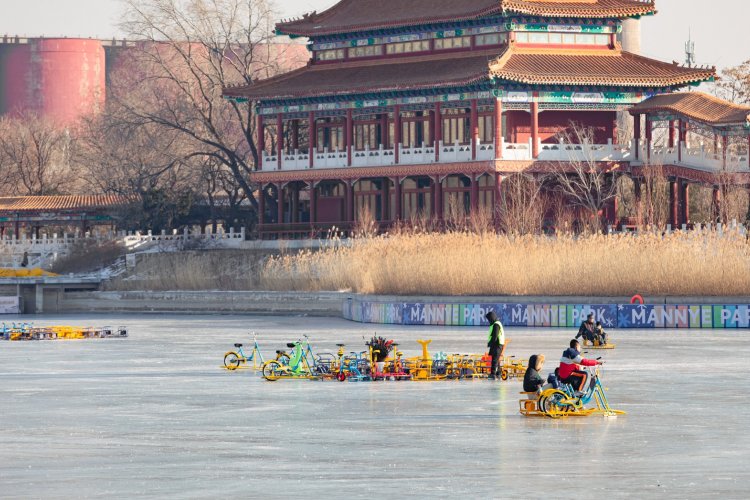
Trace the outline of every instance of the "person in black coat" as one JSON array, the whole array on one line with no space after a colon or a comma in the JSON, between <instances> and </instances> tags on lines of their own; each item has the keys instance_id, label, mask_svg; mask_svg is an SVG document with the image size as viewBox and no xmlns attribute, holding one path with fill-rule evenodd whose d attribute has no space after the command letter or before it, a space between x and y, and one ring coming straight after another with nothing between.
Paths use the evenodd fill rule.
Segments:
<instances>
[{"instance_id":1,"label":"person in black coat","mask_svg":"<svg viewBox=\"0 0 750 500\"><path fill-rule=\"evenodd\" d=\"M528 366L524 376L523 386L524 392L537 392L545 385L545 381L540 374L545 358L543 355L532 355L529 359Z\"/></svg>"}]
</instances>

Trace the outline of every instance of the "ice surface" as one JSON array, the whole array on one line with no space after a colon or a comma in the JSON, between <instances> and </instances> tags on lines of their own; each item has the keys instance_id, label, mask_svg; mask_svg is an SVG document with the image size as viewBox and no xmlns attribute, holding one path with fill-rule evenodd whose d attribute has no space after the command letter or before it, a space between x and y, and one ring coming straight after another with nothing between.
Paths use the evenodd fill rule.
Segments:
<instances>
[{"instance_id":1,"label":"ice surface","mask_svg":"<svg viewBox=\"0 0 750 500\"><path fill-rule=\"evenodd\" d=\"M0 498L116 497L121 498L256 498L275 495L281 498L440 498L461 494L469 498L524 497L706 497L747 498L750 485L749 416L750 331L612 331L617 350L590 352L607 360L603 378L612 406L629 414L613 419L598 417L561 420L524 418L517 413L520 381L500 382L485 381L340 383L312 381L266 382L249 371L231 373L219 368L224 354L236 342L250 342L249 331L256 331L265 355L307 332L318 351L335 351L337 342L364 349L362 337L377 333L395 338L408 356L420 352L416 338L432 338L431 352L482 352L486 341L486 328L391 327L353 324L342 320L299 317L211 317L136 315L41 317L34 324L127 325L131 336L126 339L18 343L0 342ZM534 352L547 355L546 372L552 369L574 331L508 329L509 354L525 358Z\"/></svg>"}]
</instances>

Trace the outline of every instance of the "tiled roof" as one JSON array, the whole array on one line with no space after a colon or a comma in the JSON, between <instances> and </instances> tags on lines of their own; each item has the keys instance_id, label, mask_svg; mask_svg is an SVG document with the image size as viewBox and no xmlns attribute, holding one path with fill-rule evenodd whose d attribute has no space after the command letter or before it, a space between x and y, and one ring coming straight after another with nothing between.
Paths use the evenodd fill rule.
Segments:
<instances>
[{"instance_id":1,"label":"tiled roof","mask_svg":"<svg viewBox=\"0 0 750 500\"><path fill-rule=\"evenodd\" d=\"M500 56L494 51L456 53L450 56L440 55L314 65L248 86L242 86L225 89L224 96L254 99L275 99L354 94L460 86L488 79L493 76L501 80L531 85L592 85L658 88L678 86L709 80L715 76L715 70L702 68L686 68L675 64L665 63L618 50L575 50L529 49L512 47L506 48Z\"/></svg>"},{"instance_id":2,"label":"tiled roof","mask_svg":"<svg viewBox=\"0 0 750 500\"><path fill-rule=\"evenodd\" d=\"M654 0L501 0L503 11L508 12L539 16L592 18L626 18L652 14L656 12Z\"/></svg>"},{"instance_id":3,"label":"tiled roof","mask_svg":"<svg viewBox=\"0 0 750 500\"><path fill-rule=\"evenodd\" d=\"M567 49L531 49L513 47L506 50L491 67L491 74L500 79L533 85L565 84L572 85L611 85L629 87L660 87L683 86L690 83L708 81L716 76L715 69L705 68L689 68L652 59L619 50L590 50L586 51Z\"/></svg>"},{"instance_id":4,"label":"tiled roof","mask_svg":"<svg viewBox=\"0 0 750 500\"><path fill-rule=\"evenodd\" d=\"M698 92L657 95L648 99L630 109L631 113L644 113L664 111L681 115L714 126L738 124L745 125L750 123L750 107L737 105L710 95Z\"/></svg>"},{"instance_id":5,"label":"tiled roof","mask_svg":"<svg viewBox=\"0 0 750 500\"><path fill-rule=\"evenodd\" d=\"M262 98L288 98L327 95L352 94L368 92L429 88L463 85L489 78L488 65L497 55L497 50L492 51L456 53L450 56L437 55L327 64L316 64L270 79L261 81L254 85L228 88L223 92L225 96L255 99Z\"/></svg>"},{"instance_id":6,"label":"tiled roof","mask_svg":"<svg viewBox=\"0 0 750 500\"><path fill-rule=\"evenodd\" d=\"M304 36L318 36L435 23L463 21L490 15L511 14L525 14L538 16L596 18L623 18L655 13L654 0L343 0L321 13L314 12L301 18L279 23L276 28L284 34Z\"/></svg>"},{"instance_id":7,"label":"tiled roof","mask_svg":"<svg viewBox=\"0 0 750 500\"><path fill-rule=\"evenodd\" d=\"M66 196L36 196L14 197L0 197L0 212L53 211L87 210L111 208L122 206L128 204L130 200L127 197L118 195L70 195Z\"/></svg>"}]
</instances>

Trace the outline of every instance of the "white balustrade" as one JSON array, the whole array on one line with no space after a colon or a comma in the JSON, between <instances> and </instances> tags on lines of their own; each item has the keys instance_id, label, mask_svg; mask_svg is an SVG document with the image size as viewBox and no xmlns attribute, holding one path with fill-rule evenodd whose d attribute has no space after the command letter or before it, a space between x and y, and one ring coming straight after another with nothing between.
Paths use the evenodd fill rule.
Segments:
<instances>
[{"instance_id":1,"label":"white balustrade","mask_svg":"<svg viewBox=\"0 0 750 500\"><path fill-rule=\"evenodd\" d=\"M471 161L472 153L470 144L461 144L457 141L452 144L448 144L440 143L440 162L443 163Z\"/></svg>"},{"instance_id":2,"label":"white balustrade","mask_svg":"<svg viewBox=\"0 0 750 500\"><path fill-rule=\"evenodd\" d=\"M494 143L479 143L477 147L477 160L483 161L492 160L496 159L496 154L495 147Z\"/></svg>"},{"instance_id":3,"label":"white balustrade","mask_svg":"<svg viewBox=\"0 0 750 500\"><path fill-rule=\"evenodd\" d=\"M296 150L292 153L283 154L282 159L282 170L299 170L309 168L309 153L306 152L302 153Z\"/></svg>"},{"instance_id":4,"label":"white balustrade","mask_svg":"<svg viewBox=\"0 0 750 500\"><path fill-rule=\"evenodd\" d=\"M322 152L315 153L314 164L316 168L343 168L348 166L347 150L342 151L336 150L329 152L327 148Z\"/></svg>"},{"instance_id":5,"label":"white balustrade","mask_svg":"<svg viewBox=\"0 0 750 500\"><path fill-rule=\"evenodd\" d=\"M566 143L550 144L540 144L539 155L539 161L587 162L596 161L596 162L625 161L631 159L631 153L630 148L612 144L610 139L607 144L570 144Z\"/></svg>"},{"instance_id":6,"label":"white balustrade","mask_svg":"<svg viewBox=\"0 0 750 500\"><path fill-rule=\"evenodd\" d=\"M426 164L435 162L435 148L431 146L427 146L423 142L423 146L413 147L407 147L399 146L399 164Z\"/></svg>"},{"instance_id":7,"label":"white balustrade","mask_svg":"<svg viewBox=\"0 0 750 500\"><path fill-rule=\"evenodd\" d=\"M503 147L502 156L503 160L513 160L517 161L522 160L531 160L532 156L531 139L527 143L503 143Z\"/></svg>"},{"instance_id":8,"label":"white balustrade","mask_svg":"<svg viewBox=\"0 0 750 500\"><path fill-rule=\"evenodd\" d=\"M357 151L353 151L352 165L356 167L377 166L385 166L395 164L395 153L393 149L384 149L381 144L380 149L370 150L368 146L363 150Z\"/></svg>"}]
</instances>

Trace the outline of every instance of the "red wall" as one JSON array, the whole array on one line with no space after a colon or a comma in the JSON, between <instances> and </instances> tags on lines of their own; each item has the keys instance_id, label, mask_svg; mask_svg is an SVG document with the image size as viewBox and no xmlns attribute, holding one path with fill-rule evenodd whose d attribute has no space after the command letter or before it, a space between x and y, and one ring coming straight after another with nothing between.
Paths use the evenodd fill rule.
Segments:
<instances>
[{"instance_id":1,"label":"red wall","mask_svg":"<svg viewBox=\"0 0 750 500\"><path fill-rule=\"evenodd\" d=\"M542 111L539 115L539 135L543 143L555 143L560 142L556 136L560 132L566 130L570 131L571 121L594 129L596 144L606 144L608 140L613 137L613 125L617 113L613 111ZM506 126L505 137L514 143L527 143L531 136L530 119L530 113L523 111L507 111L506 116Z\"/></svg>"},{"instance_id":2,"label":"red wall","mask_svg":"<svg viewBox=\"0 0 750 500\"><path fill-rule=\"evenodd\" d=\"M18 114L24 112L31 112L61 124L71 124L83 115L96 112L103 107L106 92L105 81L105 52L99 40L77 39L34 39L25 44L9 44L3 46L4 57L2 72L2 97L0 101L3 105L1 112Z\"/></svg>"}]
</instances>

